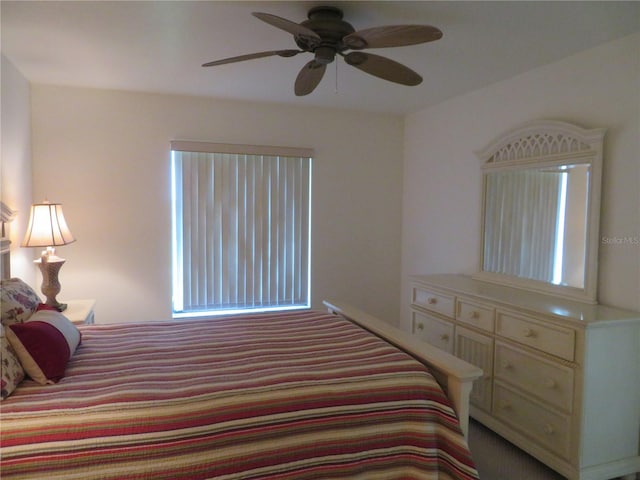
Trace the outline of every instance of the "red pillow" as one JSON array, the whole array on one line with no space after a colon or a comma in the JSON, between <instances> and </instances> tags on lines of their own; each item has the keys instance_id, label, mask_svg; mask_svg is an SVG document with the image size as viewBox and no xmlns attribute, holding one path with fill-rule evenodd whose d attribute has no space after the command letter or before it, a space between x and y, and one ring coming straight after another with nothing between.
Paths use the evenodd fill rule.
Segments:
<instances>
[{"instance_id":1,"label":"red pillow","mask_svg":"<svg viewBox=\"0 0 640 480\"><path fill-rule=\"evenodd\" d=\"M42 310L34 313L26 323L9 325L6 334L8 339L15 351L26 373L39 384L56 383L64 376L66 365L80 343L80 333L76 326L58 311Z\"/></svg>"},{"instance_id":2,"label":"red pillow","mask_svg":"<svg viewBox=\"0 0 640 480\"><path fill-rule=\"evenodd\" d=\"M60 311L54 307L53 306L42 303L39 303L36 309L36 311L43 311L41 310L50 311Z\"/></svg>"}]
</instances>

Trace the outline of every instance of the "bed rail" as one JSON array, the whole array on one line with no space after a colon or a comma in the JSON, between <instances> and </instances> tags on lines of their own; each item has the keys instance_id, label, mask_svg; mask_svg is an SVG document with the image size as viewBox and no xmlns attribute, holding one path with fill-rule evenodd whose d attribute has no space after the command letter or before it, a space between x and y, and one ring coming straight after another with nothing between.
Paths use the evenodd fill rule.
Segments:
<instances>
[{"instance_id":1,"label":"bed rail","mask_svg":"<svg viewBox=\"0 0 640 480\"><path fill-rule=\"evenodd\" d=\"M436 379L440 384L451 401L458 417L460 425L466 438L468 434L469 397L474 380L480 377L483 373L481 369L431 345L416 339L407 333L367 313L345 303L326 300L322 303L327 307L329 312L343 317L373 333L411 355L422 363L429 367Z\"/></svg>"}]
</instances>

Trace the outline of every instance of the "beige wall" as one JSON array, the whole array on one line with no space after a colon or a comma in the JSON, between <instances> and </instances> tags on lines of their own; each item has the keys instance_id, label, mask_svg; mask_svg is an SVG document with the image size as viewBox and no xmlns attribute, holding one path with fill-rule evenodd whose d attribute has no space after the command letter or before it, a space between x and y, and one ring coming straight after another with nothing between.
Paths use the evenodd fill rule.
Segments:
<instances>
[{"instance_id":1,"label":"beige wall","mask_svg":"<svg viewBox=\"0 0 640 480\"><path fill-rule=\"evenodd\" d=\"M599 295L601 303L640 310L640 162L637 155L640 150L640 56L640 34L635 34L459 97L411 115L406 119L405 144L402 270L403 286L403 322L409 314L404 307L408 301L407 275L445 272L474 273L479 262L481 195L480 160L473 154L502 132L529 120L552 119L575 123L587 128L606 127L601 218L601 236L605 238L627 238L629 244L600 243Z\"/></svg>"},{"instance_id":2,"label":"beige wall","mask_svg":"<svg viewBox=\"0 0 640 480\"><path fill-rule=\"evenodd\" d=\"M339 297L393 321L409 296L405 285L400 299L399 280L412 273L475 272L478 263L480 199L480 163L473 153L497 135L521 122L543 118L559 119L591 127L606 127L601 237L631 239L630 243L601 242L599 286L601 302L640 310L640 250L639 143L639 34L588 51L407 116L402 144L402 119L388 116L221 101L198 98L39 86L32 86L34 201L43 197L62 202L78 242L58 250L68 261L62 272L63 298L97 297L100 321L166 318L170 309L168 183L168 140L187 139L313 147L317 152L314 175L314 307L326 296ZM25 173L29 168L29 131L23 115L7 117L7 103L3 100L3 200L7 190L6 146L7 118L11 118L23 149L10 172L26 190ZM23 113L30 97L25 80L13 70L14 83L8 87L3 59L3 99L7 90L18 93ZM402 267L399 248L402 219Z\"/></svg>"},{"instance_id":3,"label":"beige wall","mask_svg":"<svg viewBox=\"0 0 640 480\"><path fill-rule=\"evenodd\" d=\"M11 275L22 278L33 286L41 280L36 278L36 270L32 262L32 250L19 247L26 229L32 197L31 137L30 128L30 100L29 83L7 58L2 55L1 62L1 122L0 193L3 202L18 213L14 220L7 226L8 234L11 241Z\"/></svg>"},{"instance_id":4,"label":"beige wall","mask_svg":"<svg viewBox=\"0 0 640 480\"><path fill-rule=\"evenodd\" d=\"M175 139L315 148L316 154L313 170L312 304L318 308L322 299L328 297L346 300L359 307L396 322L399 302L402 160L402 117L216 100L204 98L33 85L32 90L34 197L63 203L65 215L77 242L57 250L67 261L60 274L62 286L61 300L75 298L97 298L96 317L98 322L167 319L171 314L169 141Z\"/></svg>"}]
</instances>

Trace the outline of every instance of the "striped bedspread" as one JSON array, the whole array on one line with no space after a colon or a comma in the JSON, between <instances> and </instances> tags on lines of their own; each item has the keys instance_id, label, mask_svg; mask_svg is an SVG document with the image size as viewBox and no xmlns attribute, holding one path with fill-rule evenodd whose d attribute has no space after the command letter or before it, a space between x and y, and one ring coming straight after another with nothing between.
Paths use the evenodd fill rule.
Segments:
<instances>
[{"instance_id":1,"label":"striped bedspread","mask_svg":"<svg viewBox=\"0 0 640 480\"><path fill-rule=\"evenodd\" d=\"M42 386L26 380L1 406L1 479L46 479L280 479L472 479L478 476L451 406L432 376L414 359L342 318L317 311L296 312L219 318L211 321L175 321L134 324L82 326L82 342L68 366L65 377L57 384Z\"/></svg>"}]
</instances>

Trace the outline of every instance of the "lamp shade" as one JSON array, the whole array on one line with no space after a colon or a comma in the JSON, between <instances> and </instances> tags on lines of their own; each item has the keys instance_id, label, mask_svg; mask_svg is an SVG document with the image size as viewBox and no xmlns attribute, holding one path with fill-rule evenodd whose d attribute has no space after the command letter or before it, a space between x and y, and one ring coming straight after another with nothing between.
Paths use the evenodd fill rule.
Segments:
<instances>
[{"instance_id":1,"label":"lamp shade","mask_svg":"<svg viewBox=\"0 0 640 480\"><path fill-rule=\"evenodd\" d=\"M50 203L33 204L31 207L30 218L25 236L21 245L23 247L52 247L65 245L74 242L75 240L68 227L64 217L61 204Z\"/></svg>"}]
</instances>

